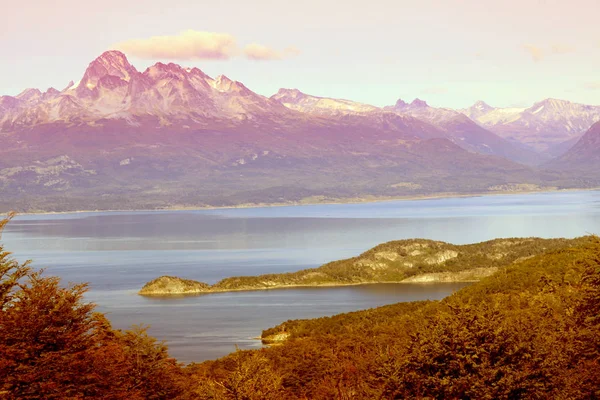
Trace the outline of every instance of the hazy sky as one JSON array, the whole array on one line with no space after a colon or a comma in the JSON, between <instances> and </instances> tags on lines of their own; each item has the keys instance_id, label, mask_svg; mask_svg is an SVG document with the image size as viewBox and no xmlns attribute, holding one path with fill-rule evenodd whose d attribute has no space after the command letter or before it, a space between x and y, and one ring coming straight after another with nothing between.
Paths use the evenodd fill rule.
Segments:
<instances>
[{"instance_id":1,"label":"hazy sky","mask_svg":"<svg viewBox=\"0 0 600 400\"><path fill-rule=\"evenodd\" d=\"M223 74L268 97L281 87L296 88L314 95L345 98L377 105L391 105L399 98L410 100L418 96L435 106L464 107L481 98L493 106L527 105L550 96L600 106L600 2L596 0L335 0L220 0L216 1L196 0L0 0L0 47L2 54L0 65L0 94L14 95L27 87L63 89L70 80L79 81L88 63L106 50L118 47L127 53L131 63L141 70L157 61L173 61L186 66L196 66L212 76Z\"/></svg>"}]
</instances>

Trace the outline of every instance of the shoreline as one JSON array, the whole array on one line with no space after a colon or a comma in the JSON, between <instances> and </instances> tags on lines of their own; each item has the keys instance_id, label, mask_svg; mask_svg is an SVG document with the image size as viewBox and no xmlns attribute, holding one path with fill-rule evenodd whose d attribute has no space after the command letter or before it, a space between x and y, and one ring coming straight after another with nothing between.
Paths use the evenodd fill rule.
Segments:
<instances>
[{"instance_id":1,"label":"shoreline","mask_svg":"<svg viewBox=\"0 0 600 400\"><path fill-rule=\"evenodd\" d=\"M377 197L367 198L330 200L321 202L304 202L300 201L276 203L255 203L241 204L233 206L176 206L163 208L147 209L129 209L89 210L59 211L18 212L16 216L45 215L58 215L92 213L119 213L142 212L190 211L218 210L287 207L309 206L322 205L337 205L356 204L379 203L399 201L431 200L444 199L495 196L504 196L546 193L599 191L600 187L592 188L547 189L519 191L506 191L484 192L464 193L444 192L428 195L416 195L392 197Z\"/></svg>"},{"instance_id":2,"label":"shoreline","mask_svg":"<svg viewBox=\"0 0 600 400\"><path fill-rule=\"evenodd\" d=\"M278 290L304 288L321 288L344 287L369 285L386 284L394 285L397 284L410 284L428 286L428 285L447 284L465 283L465 284L478 282L480 280L464 280L442 281L426 281L422 282L408 281L409 278L401 281L389 281L367 282L345 283L308 284L284 285L280 286L233 289L221 289L211 290L204 292L175 293L153 294L143 294L138 291L136 294L143 297L160 298L186 297L191 296L200 296L220 293L243 292Z\"/></svg>"}]
</instances>

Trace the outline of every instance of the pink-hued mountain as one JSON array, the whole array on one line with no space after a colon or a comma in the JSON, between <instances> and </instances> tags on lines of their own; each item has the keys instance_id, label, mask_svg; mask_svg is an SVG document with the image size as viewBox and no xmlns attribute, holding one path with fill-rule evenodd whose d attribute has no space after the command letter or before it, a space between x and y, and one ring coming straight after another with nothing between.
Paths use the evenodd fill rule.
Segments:
<instances>
[{"instance_id":1,"label":"pink-hued mountain","mask_svg":"<svg viewBox=\"0 0 600 400\"><path fill-rule=\"evenodd\" d=\"M577 143L564 154L551 162L547 165L552 169L567 170L574 170L580 172L579 177L585 177L596 176L600 167L600 122L597 122L581 137Z\"/></svg>"},{"instance_id":2,"label":"pink-hued mountain","mask_svg":"<svg viewBox=\"0 0 600 400\"><path fill-rule=\"evenodd\" d=\"M437 129L436 137L448 139L465 150L476 153L500 156L520 163L533 165L539 163L544 159L534 152L523 147L512 144L480 126L463 114L451 109L430 107L425 101L418 99L409 104L399 99L394 106L381 108L348 100L319 97L306 94L296 89L281 89L270 98L277 100L289 108L308 114L326 116L334 118L349 115L372 116L382 112L391 112L405 117L409 116L430 124Z\"/></svg>"},{"instance_id":3,"label":"pink-hued mountain","mask_svg":"<svg viewBox=\"0 0 600 400\"><path fill-rule=\"evenodd\" d=\"M296 201L314 201L375 196L396 196L450 192L473 193L522 184L545 185L535 170L507 159L527 158L520 150L452 110L430 108L425 103L415 102L408 109L380 108L344 100L319 98L296 91L283 90L271 98L256 94L241 83L222 76L212 78L196 68L184 68L176 64L158 63L141 72L131 65L123 53L110 50L90 63L82 78L61 91L28 89L17 96L0 96L0 209L47 210L168 207L186 205L226 205Z\"/></svg>"},{"instance_id":4,"label":"pink-hued mountain","mask_svg":"<svg viewBox=\"0 0 600 400\"><path fill-rule=\"evenodd\" d=\"M573 103L568 101L549 98L536 103L530 107L522 108L493 108L480 100L471 107L460 111L477 122L483 127L512 142L524 145L538 152L553 156L560 155L566 151L595 123L600 120L600 106L595 106Z\"/></svg>"},{"instance_id":5,"label":"pink-hued mountain","mask_svg":"<svg viewBox=\"0 0 600 400\"><path fill-rule=\"evenodd\" d=\"M156 118L161 126L188 121L193 124L207 124L211 121L231 120L236 121L260 117L276 120L289 114L288 110L280 104L252 92L240 83L223 76L212 79L197 68L185 69L175 64L158 63L139 73L128 61L122 52L110 51L104 53L89 65L80 81L69 86L61 92L51 89L44 93L30 88L14 98L4 96L0 103L0 128L5 132L54 122L82 124L91 124L102 119L126 119L132 125L149 116Z\"/></svg>"},{"instance_id":6,"label":"pink-hued mountain","mask_svg":"<svg viewBox=\"0 0 600 400\"><path fill-rule=\"evenodd\" d=\"M524 164L533 165L539 164L543 159L536 153L521 146L511 143L488 130L484 129L464 114L451 109L430 107L424 100L416 99L409 104L400 99L393 107L385 107L396 112L410 115L421 120L426 121L439 128L443 131L448 139L466 150L483 154L496 155Z\"/></svg>"}]
</instances>

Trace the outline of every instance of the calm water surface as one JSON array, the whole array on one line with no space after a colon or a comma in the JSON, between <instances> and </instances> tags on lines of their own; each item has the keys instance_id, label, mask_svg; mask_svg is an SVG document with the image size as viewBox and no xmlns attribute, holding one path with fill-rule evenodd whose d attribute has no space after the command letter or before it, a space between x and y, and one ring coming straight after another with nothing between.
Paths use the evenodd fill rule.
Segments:
<instances>
[{"instance_id":1,"label":"calm water surface","mask_svg":"<svg viewBox=\"0 0 600 400\"><path fill-rule=\"evenodd\" d=\"M143 298L135 293L146 282L160 275L174 275L213 283L227 276L285 272L318 266L329 261L356 255L379 243L391 240L417 237L448 241L459 244L476 242L499 237L531 236L550 237L571 237L600 232L600 191L557 193L404 201L343 205L323 205L265 208L154 212L115 212L20 216L8 226L2 240L18 260L34 259L34 266L47 268L48 273L62 277L66 281L91 283L87 299L96 302L117 328L124 328L141 323L151 325L150 334L168 342L171 354L185 362L220 357L234 350L236 344L241 348L259 347L260 343L253 339L264 329L289 319L318 317L403 301L443 298L464 285L459 284L411 285L384 284L346 287L223 293L193 297L167 299Z\"/></svg>"}]
</instances>

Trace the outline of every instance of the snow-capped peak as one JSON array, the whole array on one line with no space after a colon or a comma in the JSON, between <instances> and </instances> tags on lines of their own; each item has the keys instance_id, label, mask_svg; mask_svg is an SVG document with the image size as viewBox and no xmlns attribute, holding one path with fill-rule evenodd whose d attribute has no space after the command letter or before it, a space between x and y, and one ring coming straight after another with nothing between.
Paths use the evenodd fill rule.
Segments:
<instances>
[{"instance_id":1,"label":"snow-capped peak","mask_svg":"<svg viewBox=\"0 0 600 400\"><path fill-rule=\"evenodd\" d=\"M224 75L218 75L216 79L217 82L222 83L232 83L233 81L231 79Z\"/></svg>"},{"instance_id":2,"label":"snow-capped peak","mask_svg":"<svg viewBox=\"0 0 600 400\"><path fill-rule=\"evenodd\" d=\"M213 80L208 83L215 89L221 92L225 92L230 91L234 83L231 79L224 75L219 75Z\"/></svg>"},{"instance_id":3,"label":"snow-capped peak","mask_svg":"<svg viewBox=\"0 0 600 400\"><path fill-rule=\"evenodd\" d=\"M116 76L124 80L128 81L135 69L129 62L124 53L115 50L111 50L105 52L90 64L90 66L101 66L105 68L106 74Z\"/></svg>"},{"instance_id":4,"label":"snow-capped peak","mask_svg":"<svg viewBox=\"0 0 600 400\"><path fill-rule=\"evenodd\" d=\"M548 98L534 104L532 107L534 109L538 109L541 107L545 107L551 109L558 110L570 107L574 104L566 100L563 100L551 98Z\"/></svg>"},{"instance_id":5,"label":"snow-capped peak","mask_svg":"<svg viewBox=\"0 0 600 400\"><path fill-rule=\"evenodd\" d=\"M296 102L300 100L305 97L304 93L297 89L290 89L280 88L276 94L270 98L283 102L281 103L289 103Z\"/></svg>"},{"instance_id":6,"label":"snow-capped peak","mask_svg":"<svg viewBox=\"0 0 600 400\"><path fill-rule=\"evenodd\" d=\"M472 108L477 110L480 111L485 112L493 109L493 107L492 107L483 101L482 100L478 100L473 104Z\"/></svg>"},{"instance_id":7,"label":"snow-capped peak","mask_svg":"<svg viewBox=\"0 0 600 400\"><path fill-rule=\"evenodd\" d=\"M105 52L89 64L79 85L77 88L79 91L92 90L97 86L99 80L108 75L116 77L125 81L129 81L132 75L138 71L129 63L126 56L122 52L114 50Z\"/></svg>"},{"instance_id":8,"label":"snow-capped peak","mask_svg":"<svg viewBox=\"0 0 600 400\"><path fill-rule=\"evenodd\" d=\"M457 110L471 119L476 120L497 109L491 106L482 100L478 100L471 106L465 109Z\"/></svg>"}]
</instances>

